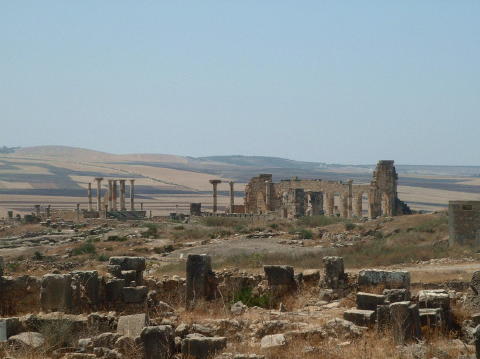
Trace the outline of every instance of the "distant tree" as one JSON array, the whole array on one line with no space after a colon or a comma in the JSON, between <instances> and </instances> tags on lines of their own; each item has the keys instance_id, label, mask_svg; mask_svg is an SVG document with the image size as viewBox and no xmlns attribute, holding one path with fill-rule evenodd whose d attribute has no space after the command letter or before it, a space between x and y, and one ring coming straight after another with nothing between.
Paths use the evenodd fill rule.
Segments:
<instances>
[{"instance_id":1,"label":"distant tree","mask_svg":"<svg viewBox=\"0 0 480 359\"><path fill-rule=\"evenodd\" d=\"M2 146L4 147L0 147L0 153L5 154L14 153L16 150L20 148L21 147L12 147Z\"/></svg>"}]
</instances>

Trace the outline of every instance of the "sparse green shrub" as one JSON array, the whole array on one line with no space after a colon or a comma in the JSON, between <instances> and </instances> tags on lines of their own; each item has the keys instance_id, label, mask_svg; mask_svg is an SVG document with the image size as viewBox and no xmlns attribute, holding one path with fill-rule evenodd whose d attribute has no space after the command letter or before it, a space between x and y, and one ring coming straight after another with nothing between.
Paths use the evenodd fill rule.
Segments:
<instances>
[{"instance_id":1,"label":"sparse green shrub","mask_svg":"<svg viewBox=\"0 0 480 359\"><path fill-rule=\"evenodd\" d=\"M146 238L155 237L158 235L158 226L154 223L146 223L145 226L147 229L146 231L142 233L142 237Z\"/></svg>"},{"instance_id":2,"label":"sparse green shrub","mask_svg":"<svg viewBox=\"0 0 480 359\"><path fill-rule=\"evenodd\" d=\"M99 261L104 262L108 261L110 257L107 255L103 253L101 254L97 257L98 262Z\"/></svg>"},{"instance_id":3,"label":"sparse green shrub","mask_svg":"<svg viewBox=\"0 0 480 359\"><path fill-rule=\"evenodd\" d=\"M186 228L182 225L179 225L172 228L175 230L183 230Z\"/></svg>"},{"instance_id":4,"label":"sparse green shrub","mask_svg":"<svg viewBox=\"0 0 480 359\"><path fill-rule=\"evenodd\" d=\"M128 240L127 237L123 236L113 235L111 235L107 237L107 241L123 242Z\"/></svg>"},{"instance_id":5,"label":"sparse green shrub","mask_svg":"<svg viewBox=\"0 0 480 359\"><path fill-rule=\"evenodd\" d=\"M313 237L313 232L310 230L302 228L298 231L299 233L299 238L302 239L312 239Z\"/></svg>"},{"instance_id":6,"label":"sparse green shrub","mask_svg":"<svg viewBox=\"0 0 480 359\"><path fill-rule=\"evenodd\" d=\"M15 272L19 269L20 265L18 262L8 262L6 266L8 271L11 272Z\"/></svg>"},{"instance_id":7,"label":"sparse green shrub","mask_svg":"<svg viewBox=\"0 0 480 359\"><path fill-rule=\"evenodd\" d=\"M44 255L40 252L39 251L35 251L32 258L35 260L42 260L44 259Z\"/></svg>"},{"instance_id":8,"label":"sparse green shrub","mask_svg":"<svg viewBox=\"0 0 480 359\"><path fill-rule=\"evenodd\" d=\"M92 241L89 240L84 243L72 249L72 255L75 256L85 254L92 254L96 253L96 248Z\"/></svg>"},{"instance_id":9,"label":"sparse green shrub","mask_svg":"<svg viewBox=\"0 0 480 359\"><path fill-rule=\"evenodd\" d=\"M70 320L64 319L66 320L58 319L60 320L51 321L41 325L38 331L45 337L45 343L50 349L57 348L73 346L78 338L75 329Z\"/></svg>"},{"instance_id":10,"label":"sparse green shrub","mask_svg":"<svg viewBox=\"0 0 480 359\"><path fill-rule=\"evenodd\" d=\"M254 295L251 288L242 288L239 292L235 294L233 299L233 303L240 301L246 306L251 307L256 306L264 308L270 308L271 299L267 294L259 295Z\"/></svg>"},{"instance_id":11,"label":"sparse green shrub","mask_svg":"<svg viewBox=\"0 0 480 359\"><path fill-rule=\"evenodd\" d=\"M346 222L344 223L345 229L345 230L349 231L355 229L356 227L356 225L354 223L350 222Z\"/></svg>"},{"instance_id":12,"label":"sparse green shrub","mask_svg":"<svg viewBox=\"0 0 480 359\"><path fill-rule=\"evenodd\" d=\"M279 225L276 223L271 223L269 226L270 228L274 230L278 230L279 229Z\"/></svg>"},{"instance_id":13,"label":"sparse green shrub","mask_svg":"<svg viewBox=\"0 0 480 359\"><path fill-rule=\"evenodd\" d=\"M446 231L448 226L448 218L445 216L440 216L442 217L434 218L424 222L417 226L409 229L411 231L430 233L434 233L436 231Z\"/></svg>"},{"instance_id":14,"label":"sparse green shrub","mask_svg":"<svg viewBox=\"0 0 480 359\"><path fill-rule=\"evenodd\" d=\"M248 228L246 226L242 225L235 225L237 226L233 226L235 227L233 228L235 232L240 233L248 233Z\"/></svg>"},{"instance_id":15,"label":"sparse green shrub","mask_svg":"<svg viewBox=\"0 0 480 359\"><path fill-rule=\"evenodd\" d=\"M153 249L154 253L159 254L168 253L174 251L174 249L175 249L173 245L164 245L166 246L158 247L154 247Z\"/></svg>"}]
</instances>

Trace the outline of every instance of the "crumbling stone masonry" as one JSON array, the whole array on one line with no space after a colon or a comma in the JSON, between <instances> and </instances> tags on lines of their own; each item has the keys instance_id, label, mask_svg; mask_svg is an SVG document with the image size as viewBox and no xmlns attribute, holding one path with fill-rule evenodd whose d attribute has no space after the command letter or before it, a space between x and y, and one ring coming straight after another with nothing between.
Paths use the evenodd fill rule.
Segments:
<instances>
[{"instance_id":1,"label":"crumbling stone masonry","mask_svg":"<svg viewBox=\"0 0 480 359\"><path fill-rule=\"evenodd\" d=\"M211 257L203 254L201 255L191 254L187 256L186 273L186 305L187 309L193 309L195 305L202 301L211 299L215 296L216 290L214 275L211 264Z\"/></svg>"},{"instance_id":2,"label":"crumbling stone masonry","mask_svg":"<svg viewBox=\"0 0 480 359\"><path fill-rule=\"evenodd\" d=\"M450 201L448 209L449 231L450 244L454 244L478 246L480 243L480 201Z\"/></svg>"},{"instance_id":3,"label":"crumbling stone masonry","mask_svg":"<svg viewBox=\"0 0 480 359\"><path fill-rule=\"evenodd\" d=\"M368 196L368 218L374 218L382 215L391 216L402 214L409 211L408 207L398 199L397 190L397 183L398 177L394 165L394 161L384 161L378 162L370 184L353 184L352 180L345 182L340 181L306 180L295 178L288 180L283 180L278 183L272 183L272 174L262 174L251 179L245 189L245 213L260 214L270 212L275 212L284 217L288 218L306 215L315 215L323 213L330 216L337 215L347 217L364 217L363 198ZM334 205L336 196L338 205Z\"/></svg>"}]
</instances>

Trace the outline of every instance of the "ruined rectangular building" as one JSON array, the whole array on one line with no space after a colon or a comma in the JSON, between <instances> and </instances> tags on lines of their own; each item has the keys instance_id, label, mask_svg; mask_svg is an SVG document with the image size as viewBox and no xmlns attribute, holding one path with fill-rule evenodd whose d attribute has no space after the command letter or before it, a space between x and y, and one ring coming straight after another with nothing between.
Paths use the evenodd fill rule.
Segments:
<instances>
[{"instance_id":1,"label":"ruined rectangular building","mask_svg":"<svg viewBox=\"0 0 480 359\"><path fill-rule=\"evenodd\" d=\"M287 218L293 218L308 215L317 215L323 213L330 216L337 215L347 218L364 216L363 199L368 198L367 212L369 218L374 218L382 215L393 216L404 213L409 211L408 207L397 198L397 183L398 177L394 165L394 161L383 161L378 162L370 184L353 184L352 180L345 182L340 181L306 180L295 178L273 183L271 174L262 174L251 179L245 189L245 212L258 214L276 212L281 216Z\"/></svg>"},{"instance_id":2,"label":"ruined rectangular building","mask_svg":"<svg viewBox=\"0 0 480 359\"><path fill-rule=\"evenodd\" d=\"M448 211L449 231L450 244L455 244L475 246L480 245L480 201L449 201Z\"/></svg>"}]
</instances>

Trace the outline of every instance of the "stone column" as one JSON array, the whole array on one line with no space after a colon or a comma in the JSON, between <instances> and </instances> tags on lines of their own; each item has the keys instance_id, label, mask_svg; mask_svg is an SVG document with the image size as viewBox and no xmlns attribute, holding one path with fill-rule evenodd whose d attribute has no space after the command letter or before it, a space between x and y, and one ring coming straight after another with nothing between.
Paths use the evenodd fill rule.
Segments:
<instances>
[{"instance_id":1,"label":"stone column","mask_svg":"<svg viewBox=\"0 0 480 359\"><path fill-rule=\"evenodd\" d=\"M271 211L272 206L271 205L271 186L272 182L268 180L266 181L265 182L265 201L266 211Z\"/></svg>"},{"instance_id":2,"label":"stone column","mask_svg":"<svg viewBox=\"0 0 480 359\"><path fill-rule=\"evenodd\" d=\"M186 273L186 308L190 310L194 308L195 304L202 304L203 301L211 299L215 292L215 291L212 285L215 282L212 280L214 275L212 271L211 261L211 257L204 254L199 255L191 254L187 256Z\"/></svg>"},{"instance_id":3,"label":"stone column","mask_svg":"<svg viewBox=\"0 0 480 359\"><path fill-rule=\"evenodd\" d=\"M97 177L99 178L95 178L95 179L97 183L97 210L99 213L99 217L102 210L101 201L101 181L104 179Z\"/></svg>"},{"instance_id":4,"label":"stone column","mask_svg":"<svg viewBox=\"0 0 480 359\"><path fill-rule=\"evenodd\" d=\"M368 207L368 215L370 219L377 218L379 215L378 207L379 208L381 209L381 205L377 190L376 190L375 186L371 186L368 197L369 206Z\"/></svg>"},{"instance_id":5,"label":"stone column","mask_svg":"<svg viewBox=\"0 0 480 359\"><path fill-rule=\"evenodd\" d=\"M217 187L220 182L221 184L221 181L219 180L210 180L209 182L212 184L213 188L213 213L217 213Z\"/></svg>"},{"instance_id":6,"label":"stone column","mask_svg":"<svg viewBox=\"0 0 480 359\"><path fill-rule=\"evenodd\" d=\"M309 205L311 210L310 215L312 216L319 215L322 213L323 209L323 193L321 192L310 192L309 195Z\"/></svg>"},{"instance_id":7,"label":"stone column","mask_svg":"<svg viewBox=\"0 0 480 359\"><path fill-rule=\"evenodd\" d=\"M120 209L121 211L125 211L126 210L125 201L125 182L127 182L123 179L122 179L118 181L120 181Z\"/></svg>"},{"instance_id":8,"label":"stone column","mask_svg":"<svg viewBox=\"0 0 480 359\"><path fill-rule=\"evenodd\" d=\"M353 180L349 180L348 183L348 214L347 212L348 218L354 217L353 216Z\"/></svg>"},{"instance_id":9,"label":"stone column","mask_svg":"<svg viewBox=\"0 0 480 359\"><path fill-rule=\"evenodd\" d=\"M76 214L77 222L81 221L80 220L80 203L77 203L76 206Z\"/></svg>"},{"instance_id":10,"label":"stone column","mask_svg":"<svg viewBox=\"0 0 480 359\"><path fill-rule=\"evenodd\" d=\"M360 218L363 217L363 210L362 212L363 206L363 193L360 193L356 195L355 200L355 216Z\"/></svg>"},{"instance_id":11,"label":"stone column","mask_svg":"<svg viewBox=\"0 0 480 359\"><path fill-rule=\"evenodd\" d=\"M91 212L92 210L92 191L91 184L89 181L88 186L87 194L88 196L88 211Z\"/></svg>"},{"instance_id":12,"label":"stone column","mask_svg":"<svg viewBox=\"0 0 480 359\"><path fill-rule=\"evenodd\" d=\"M40 217L40 205L34 205L35 211L35 215L38 217Z\"/></svg>"},{"instance_id":13,"label":"stone column","mask_svg":"<svg viewBox=\"0 0 480 359\"><path fill-rule=\"evenodd\" d=\"M334 201L335 197L334 193L330 192L328 192L327 194L326 192L327 206L327 215L332 216L334 215Z\"/></svg>"},{"instance_id":14,"label":"stone column","mask_svg":"<svg viewBox=\"0 0 480 359\"><path fill-rule=\"evenodd\" d=\"M130 210L133 211L135 210L134 201L134 181L135 181L134 179L130 179Z\"/></svg>"},{"instance_id":15,"label":"stone column","mask_svg":"<svg viewBox=\"0 0 480 359\"><path fill-rule=\"evenodd\" d=\"M113 208L113 180L108 180L108 209L111 211Z\"/></svg>"},{"instance_id":16,"label":"stone column","mask_svg":"<svg viewBox=\"0 0 480 359\"><path fill-rule=\"evenodd\" d=\"M48 205L46 208L46 216L48 219L51 215L51 205Z\"/></svg>"},{"instance_id":17,"label":"stone column","mask_svg":"<svg viewBox=\"0 0 480 359\"><path fill-rule=\"evenodd\" d=\"M348 193L345 193L341 195L341 216L344 218L348 218L349 210L348 205L349 207L349 200Z\"/></svg>"},{"instance_id":18,"label":"stone column","mask_svg":"<svg viewBox=\"0 0 480 359\"><path fill-rule=\"evenodd\" d=\"M230 190L230 213L233 214L234 212L234 182L232 181L229 182Z\"/></svg>"},{"instance_id":19,"label":"stone column","mask_svg":"<svg viewBox=\"0 0 480 359\"><path fill-rule=\"evenodd\" d=\"M112 183L113 192L112 193L112 209L113 211L117 211L117 196L118 192L117 187L117 180L113 180Z\"/></svg>"}]
</instances>

